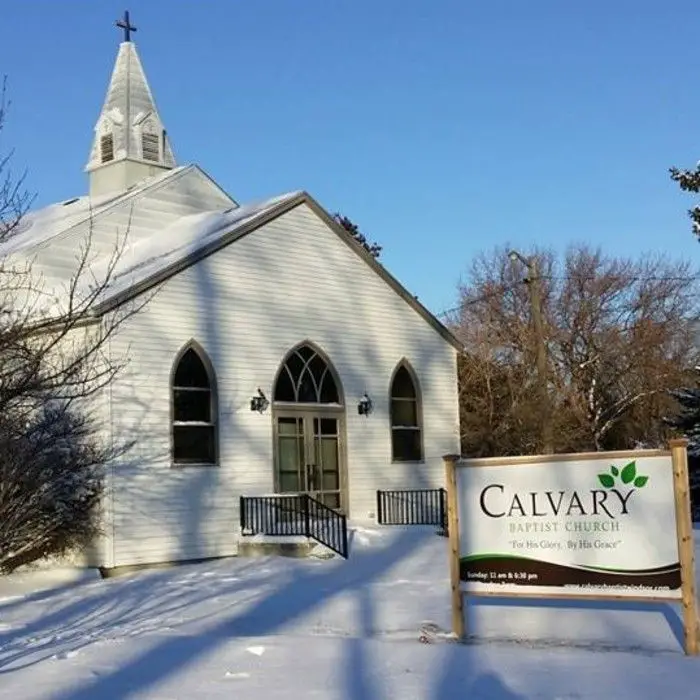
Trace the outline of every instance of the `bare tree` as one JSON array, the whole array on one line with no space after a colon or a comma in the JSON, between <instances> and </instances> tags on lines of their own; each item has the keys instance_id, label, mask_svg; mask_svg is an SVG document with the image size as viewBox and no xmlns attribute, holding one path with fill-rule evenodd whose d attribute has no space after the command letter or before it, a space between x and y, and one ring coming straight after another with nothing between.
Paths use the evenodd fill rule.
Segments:
<instances>
[{"instance_id":1,"label":"bare tree","mask_svg":"<svg viewBox=\"0 0 700 700\"><path fill-rule=\"evenodd\" d=\"M26 172L19 176L14 175L11 168L13 151L3 154L2 147L2 134L6 119L9 102L7 96L7 79L3 78L0 88L0 243L11 235L30 206L33 199L29 191L25 189Z\"/></svg>"},{"instance_id":2,"label":"bare tree","mask_svg":"<svg viewBox=\"0 0 700 700\"><path fill-rule=\"evenodd\" d=\"M667 433L661 418L672 409L669 391L685 384L688 372L697 362L695 338L699 310L697 277L687 263L646 256L637 260L608 257L586 246L571 247L561 261L550 251L536 251L540 269L549 397L553 409L549 415L556 451L596 450L658 444ZM536 345L527 293L520 269L513 266L504 247L476 258L461 289L460 313L453 321L470 354L461 364L470 367L469 381L462 386L462 421L468 428L463 437L466 451L480 452L475 426L491 425L492 445L481 444L481 450L494 454L531 453L542 449L537 439L541 426L538 422L548 418L537 401ZM475 410L478 401L490 408L485 414Z\"/></svg>"},{"instance_id":3,"label":"bare tree","mask_svg":"<svg viewBox=\"0 0 700 700\"><path fill-rule=\"evenodd\" d=\"M523 364L510 362L484 345L479 345L459 358L459 381L460 419L462 434L462 451L474 457L517 454L537 451L539 423L533 393L528 390L528 378Z\"/></svg>"},{"instance_id":4,"label":"bare tree","mask_svg":"<svg viewBox=\"0 0 700 700\"><path fill-rule=\"evenodd\" d=\"M47 281L29 259L12 254L10 244L22 231L22 224L32 199L24 187L25 176L13 175L10 155L0 156L0 572L48 555L61 553L90 541L99 532L99 502L102 491L104 465L129 446L101 440L99 416L95 411L96 401L126 363L126 358L112 358L106 350L110 339L125 321L149 302L150 296L103 316L96 311L112 282L127 239L125 234L106 261L101 260L98 276L89 233L76 255L74 274L62 284ZM0 134L5 121L7 104L4 87L0 104Z\"/></svg>"}]
</instances>

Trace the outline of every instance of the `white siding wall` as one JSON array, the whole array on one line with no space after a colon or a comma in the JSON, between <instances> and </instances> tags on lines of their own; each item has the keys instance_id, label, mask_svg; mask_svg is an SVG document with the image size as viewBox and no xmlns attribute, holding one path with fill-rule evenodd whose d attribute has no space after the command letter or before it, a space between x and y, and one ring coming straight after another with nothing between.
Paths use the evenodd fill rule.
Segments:
<instances>
[{"instance_id":1,"label":"white siding wall","mask_svg":"<svg viewBox=\"0 0 700 700\"><path fill-rule=\"evenodd\" d=\"M130 464L117 466L114 487L114 565L236 553L239 495L271 492L273 485L272 411L261 414L250 412L249 403L259 385L271 399L274 378L285 354L300 341L311 340L325 351L339 374L347 404L347 448L351 519L374 518L376 489L398 487L435 487L443 485L442 454L459 451L456 351L307 207L303 205L177 275L166 283L148 307L111 344L115 356L130 350L131 361L128 372L112 387L112 425L116 436L139 437ZM220 418L220 467L171 468L169 453L169 382L172 363L179 350L192 337L204 347L217 372ZM389 418L389 381L394 369L403 356L409 360L419 379L423 406L425 464L391 464ZM366 390L374 401L374 412L368 417L357 415L357 402Z\"/></svg>"}]
</instances>

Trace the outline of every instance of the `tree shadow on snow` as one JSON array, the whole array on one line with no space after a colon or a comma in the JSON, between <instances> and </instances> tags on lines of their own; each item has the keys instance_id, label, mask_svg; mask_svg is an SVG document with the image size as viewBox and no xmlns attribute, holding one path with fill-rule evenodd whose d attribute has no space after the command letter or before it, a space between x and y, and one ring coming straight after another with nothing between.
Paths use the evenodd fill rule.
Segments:
<instances>
[{"instance_id":1,"label":"tree shadow on snow","mask_svg":"<svg viewBox=\"0 0 700 700\"><path fill-rule=\"evenodd\" d=\"M650 601L600 600L570 600L510 598L488 598L484 597L468 602L469 607L502 608L507 616L507 608L534 609L554 611L565 610L590 611L592 613L611 612L624 613L641 613L662 616L673 638L678 644L680 649L684 649L684 632L683 623L678 607L671 603ZM634 639L634 630L627 631L616 629L612 620L606 619L604 624L610 640L596 639L586 643L582 646L589 646L594 643L598 648L607 647L613 649L634 650L643 649L652 653L654 649L650 639L647 647L642 639ZM569 639L562 640L572 647L578 646L574 635ZM622 637L631 639L629 645L624 645L618 640ZM618 618L618 623L622 618Z\"/></svg>"},{"instance_id":2,"label":"tree shadow on snow","mask_svg":"<svg viewBox=\"0 0 700 700\"><path fill-rule=\"evenodd\" d=\"M371 669L371 658L367 651L366 640L375 636L375 607L371 592L365 584L357 592L356 598L361 628L361 637L349 639L345 647L346 658L344 670L344 681L343 685L346 691L346 697L350 700L374 700L379 697Z\"/></svg>"},{"instance_id":3,"label":"tree shadow on snow","mask_svg":"<svg viewBox=\"0 0 700 700\"><path fill-rule=\"evenodd\" d=\"M471 684L466 687L462 686L453 687L452 690L443 695L437 695L436 698L440 700L451 700L456 697L460 697L459 693L463 693L462 697L483 700L527 700L526 696L514 692L506 686L500 677L493 672L486 672L478 675Z\"/></svg>"},{"instance_id":4,"label":"tree shadow on snow","mask_svg":"<svg viewBox=\"0 0 700 700\"><path fill-rule=\"evenodd\" d=\"M88 583L93 583L98 579L78 578L67 582L40 588L34 591L28 592L9 593L6 598L0 598L0 614L5 615L11 611L19 607L24 607L33 603L40 603L63 593L67 593L83 587Z\"/></svg>"},{"instance_id":5,"label":"tree shadow on snow","mask_svg":"<svg viewBox=\"0 0 700 700\"><path fill-rule=\"evenodd\" d=\"M82 700L124 698L155 686L173 674L186 672L187 667L228 641L243 637L258 637L270 635L343 592L360 591L386 573L430 537L428 533L417 534L408 530L403 530L385 546L358 552L348 561L328 562L328 568L321 573L316 570L297 570L288 582L242 612L228 616L202 633L190 636L169 636L141 655L123 664L121 668L95 679L79 688L55 695L55 700ZM349 663L346 680L349 697L357 700L375 697L363 649L358 645L352 653L355 663ZM364 625L371 631L373 614L368 591L360 594L360 609Z\"/></svg>"},{"instance_id":6,"label":"tree shadow on snow","mask_svg":"<svg viewBox=\"0 0 700 700\"><path fill-rule=\"evenodd\" d=\"M439 680L431 697L435 700L453 700L457 698L471 698L482 700L526 700L525 696L516 693L509 688L498 674L491 670L487 671L479 671L475 667L475 648L453 643L447 655L445 663L439 675Z\"/></svg>"},{"instance_id":7,"label":"tree shadow on snow","mask_svg":"<svg viewBox=\"0 0 700 700\"><path fill-rule=\"evenodd\" d=\"M253 596L257 586L268 584L269 574L240 576L255 565L253 560L246 566L236 568L237 577L233 580L199 582L191 587L186 586L189 577L196 574L196 569L184 566L175 585L169 588L174 573L168 570L144 572L129 580L106 581L79 597L70 597L65 605L60 605L61 592L55 592L57 605L19 629L0 632L0 676L34 665L62 651L73 651L115 634L150 631L164 621L179 620L183 611L211 599L250 589ZM219 613L217 609L211 613L187 619L186 623L197 622ZM239 599L235 602L239 605L248 601Z\"/></svg>"}]
</instances>

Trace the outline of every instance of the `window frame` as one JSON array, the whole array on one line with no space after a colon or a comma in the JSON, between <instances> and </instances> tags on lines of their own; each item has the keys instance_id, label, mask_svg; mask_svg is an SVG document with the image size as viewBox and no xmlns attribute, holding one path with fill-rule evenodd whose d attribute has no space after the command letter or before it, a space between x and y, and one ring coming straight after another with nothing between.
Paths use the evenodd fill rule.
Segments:
<instances>
[{"instance_id":1,"label":"window frame","mask_svg":"<svg viewBox=\"0 0 700 700\"><path fill-rule=\"evenodd\" d=\"M390 378L388 394L389 404L388 416L391 459L391 464L425 464L423 407L421 387L416 374L411 364L406 358L402 358L396 365ZM411 401L415 401L416 422L415 426L394 425L393 406L394 398L394 384L398 373L402 368L406 370L413 386L415 398ZM418 432L418 459L404 459L396 457L394 446L394 432L410 432ZM395 397L402 401L412 400L405 397Z\"/></svg>"},{"instance_id":2,"label":"window frame","mask_svg":"<svg viewBox=\"0 0 700 700\"><path fill-rule=\"evenodd\" d=\"M298 406L315 407L332 410L337 409L344 409L345 405L344 388L338 372L326 353L315 343L307 339L297 344L285 354L275 376L272 386L272 401L275 406L282 407L294 407ZM334 383L338 401L327 403L319 401L310 402L282 400L276 398L278 385L285 372L293 385L294 379L291 373L287 369L287 364L294 354L305 349L309 350L326 365L325 371ZM298 387L293 387L298 400ZM311 359L303 361L305 365L309 363ZM320 386L316 395L320 398Z\"/></svg>"},{"instance_id":3,"label":"window frame","mask_svg":"<svg viewBox=\"0 0 700 700\"><path fill-rule=\"evenodd\" d=\"M170 423L169 427L170 441L170 459L171 467L179 469L193 467L220 467L218 394L216 376L213 365L207 353L199 343L192 339L185 344L176 355L171 366L169 386L170 398ZM194 352L201 362L207 375L209 385L208 389L210 398L210 418L209 422L199 421L175 421L175 390L207 391L207 389L192 387L177 387L175 383L175 377L180 363L190 349ZM175 454L175 437L176 427L188 427L209 427L213 429L213 461L176 461Z\"/></svg>"}]
</instances>

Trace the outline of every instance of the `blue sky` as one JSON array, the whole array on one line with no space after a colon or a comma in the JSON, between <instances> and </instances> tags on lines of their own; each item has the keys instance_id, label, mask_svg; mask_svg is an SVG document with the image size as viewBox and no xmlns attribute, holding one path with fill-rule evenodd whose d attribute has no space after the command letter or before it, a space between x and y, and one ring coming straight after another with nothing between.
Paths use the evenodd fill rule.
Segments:
<instances>
[{"instance_id":1,"label":"blue sky","mask_svg":"<svg viewBox=\"0 0 700 700\"><path fill-rule=\"evenodd\" d=\"M669 165L692 166L700 157L700 62L696 48L700 11L698 0L589 0L577 3L554 0L470 2L466 0L177 0L140 0L129 8L137 30L135 41L179 162L196 162L241 202L305 188L331 212L341 210L384 247L383 263L435 313L455 304L457 283L475 252L508 242L526 251L532 244L560 247L585 240L616 255L658 250L695 261L700 251L685 213L693 201L668 179ZM0 74L7 74L13 106L0 149L15 148L15 165L29 168L28 181L40 205L84 193L87 184L83 169L121 35L113 23L126 7L110 0L1 0Z\"/></svg>"}]
</instances>

